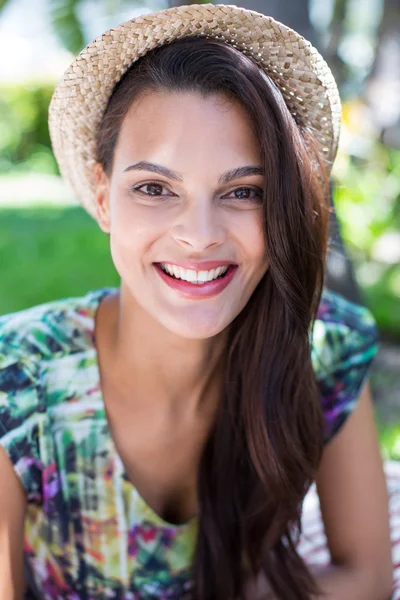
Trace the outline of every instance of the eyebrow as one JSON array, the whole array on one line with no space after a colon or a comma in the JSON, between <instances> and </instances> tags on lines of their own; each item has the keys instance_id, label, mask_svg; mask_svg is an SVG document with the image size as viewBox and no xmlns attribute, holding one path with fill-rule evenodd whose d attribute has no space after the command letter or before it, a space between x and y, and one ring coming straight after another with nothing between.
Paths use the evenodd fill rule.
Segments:
<instances>
[{"instance_id":1,"label":"eyebrow","mask_svg":"<svg viewBox=\"0 0 400 600\"><path fill-rule=\"evenodd\" d=\"M149 171L163 175L171 179L180 182L184 181L182 175L161 165L145 161L141 161L125 168L123 172L144 170ZM232 180L253 175L264 175L264 171L261 167L254 165L246 165L248 166L239 167L232 169L224 173L219 177L218 182L220 184L224 184L228 183Z\"/></svg>"}]
</instances>

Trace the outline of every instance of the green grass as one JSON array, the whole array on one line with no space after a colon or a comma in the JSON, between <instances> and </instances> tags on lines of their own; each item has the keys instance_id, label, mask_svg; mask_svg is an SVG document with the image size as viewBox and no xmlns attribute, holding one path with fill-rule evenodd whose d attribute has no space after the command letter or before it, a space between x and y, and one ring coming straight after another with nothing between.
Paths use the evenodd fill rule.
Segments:
<instances>
[{"instance_id":1,"label":"green grass","mask_svg":"<svg viewBox=\"0 0 400 600\"><path fill-rule=\"evenodd\" d=\"M0 314L5 314L58 298L85 294L88 290L106 286L118 286L119 279L111 260L108 242L108 236L101 231L95 221L88 216L80 207L34 207L14 210L6 208L0 209L0 269L1 275L0 298Z\"/></svg>"}]
</instances>

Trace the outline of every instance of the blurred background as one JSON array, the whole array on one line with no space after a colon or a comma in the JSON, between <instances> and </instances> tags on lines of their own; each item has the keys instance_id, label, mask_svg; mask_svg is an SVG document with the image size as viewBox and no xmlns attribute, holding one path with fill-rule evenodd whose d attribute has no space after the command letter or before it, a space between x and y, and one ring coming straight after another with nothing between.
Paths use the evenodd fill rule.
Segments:
<instances>
[{"instance_id":1,"label":"blurred background","mask_svg":"<svg viewBox=\"0 0 400 600\"><path fill-rule=\"evenodd\" d=\"M332 178L332 195L335 208L328 265L327 285L351 299L368 305L377 319L381 337L381 348L372 372L375 412L384 457L400 460L400 0L242 0L236 4L270 15L297 30L316 46L334 71L343 101L343 117L340 147ZM107 29L140 14L179 4L177 0L166 1L84 0L0 0L0 314L5 314L53 299L83 294L98 287L119 285L109 256L108 238L76 203L70 189L61 181L51 149L47 124L47 109L54 87L73 58L86 44Z\"/></svg>"}]
</instances>

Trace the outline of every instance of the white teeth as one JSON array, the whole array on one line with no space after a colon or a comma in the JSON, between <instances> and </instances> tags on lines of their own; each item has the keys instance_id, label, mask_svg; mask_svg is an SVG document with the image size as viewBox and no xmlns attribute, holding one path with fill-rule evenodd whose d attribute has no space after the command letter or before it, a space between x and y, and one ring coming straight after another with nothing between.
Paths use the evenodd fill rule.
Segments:
<instances>
[{"instance_id":1,"label":"white teeth","mask_svg":"<svg viewBox=\"0 0 400 600\"><path fill-rule=\"evenodd\" d=\"M205 282L212 279L211 275L209 278L210 272L206 271L198 271L197 274L197 280L200 282Z\"/></svg>"},{"instance_id":2,"label":"white teeth","mask_svg":"<svg viewBox=\"0 0 400 600\"><path fill-rule=\"evenodd\" d=\"M161 268L167 273L172 276L178 279L184 280L197 285L213 280L219 277L227 271L228 266L223 266L213 269L206 271L198 271L190 269L185 269L175 265L160 263Z\"/></svg>"},{"instance_id":3,"label":"white teeth","mask_svg":"<svg viewBox=\"0 0 400 600\"><path fill-rule=\"evenodd\" d=\"M196 271L185 269L187 270L182 269L182 271L184 274L183 279L185 279L190 282L195 282L197 279L197 273Z\"/></svg>"}]
</instances>

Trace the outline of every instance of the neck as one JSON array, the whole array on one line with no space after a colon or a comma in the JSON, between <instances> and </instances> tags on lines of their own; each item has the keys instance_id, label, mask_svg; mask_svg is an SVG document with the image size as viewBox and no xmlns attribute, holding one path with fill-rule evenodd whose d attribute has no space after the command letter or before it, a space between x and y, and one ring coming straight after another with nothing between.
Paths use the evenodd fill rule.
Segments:
<instances>
[{"instance_id":1,"label":"neck","mask_svg":"<svg viewBox=\"0 0 400 600\"><path fill-rule=\"evenodd\" d=\"M125 398L145 398L146 402L167 413L190 417L214 410L216 401L218 402L221 390L226 334L203 340L182 338L163 327L135 302L132 307L132 297L127 298L122 291L109 299L108 317L104 317L108 350L109 362L113 380L118 382L118 388Z\"/></svg>"}]
</instances>

